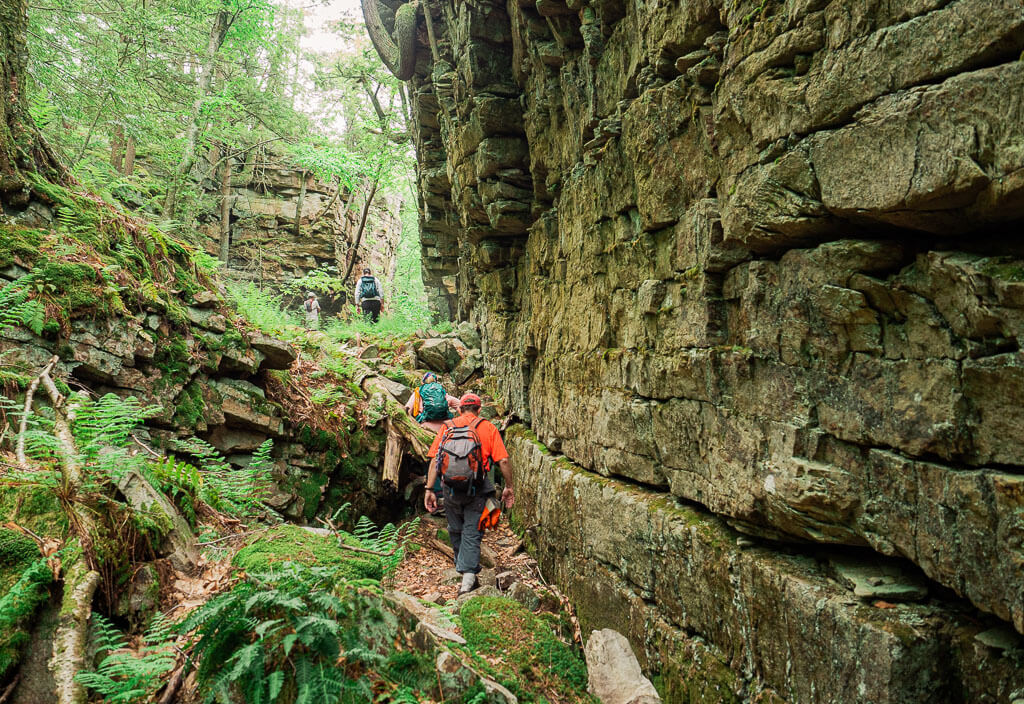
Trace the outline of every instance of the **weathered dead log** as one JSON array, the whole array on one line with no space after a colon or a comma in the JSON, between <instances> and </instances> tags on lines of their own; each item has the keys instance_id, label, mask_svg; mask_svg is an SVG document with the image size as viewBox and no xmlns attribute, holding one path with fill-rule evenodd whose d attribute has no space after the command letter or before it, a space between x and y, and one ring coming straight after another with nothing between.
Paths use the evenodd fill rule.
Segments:
<instances>
[{"instance_id":1,"label":"weathered dead log","mask_svg":"<svg viewBox=\"0 0 1024 704\"><path fill-rule=\"evenodd\" d=\"M79 559L64 568L64 590L59 620L53 643L53 656L49 663L56 687L56 699L59 704L81 704L87 700L85 686L75 681L75 675L83 669L88 629L88 622L92 609L93 598L100 581L99 573L88 568L83 559Z\"/></svg>"},{"instance_id":2,"label":"weathered dead log","mask_svg":"<svg viewBox=\"0 0 1024 704\"><path fill-rule=\"evenodd\" d=\"M379 394L385 399L385 411L391 429L405 440L407 445L405 449L413 454L422 461L427 461L429 449L436 435L418 424L414 418L407 413L404 408L381 381L380 377L375 372L365 365L353 359L355 369L355 380L368 395Z\"/></svg>"},{"instance_id":3,"label":"weathered dead log","mask_svg":"<svg viewBox=\"0 0 1024 704\"><path fill-rule=\"evenodd\" d=\"M402 436L395 428L395 424L389 418L386 422L387 436L382 478L386 482L390 482L397 488L399 483L399 475L402 457L405 451L406 440Z\"/></svg>"}]
</instances>

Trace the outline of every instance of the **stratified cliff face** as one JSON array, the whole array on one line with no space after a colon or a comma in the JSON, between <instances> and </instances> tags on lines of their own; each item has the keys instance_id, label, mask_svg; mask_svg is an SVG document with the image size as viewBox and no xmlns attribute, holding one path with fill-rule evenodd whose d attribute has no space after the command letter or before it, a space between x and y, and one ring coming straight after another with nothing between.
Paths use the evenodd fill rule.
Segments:
<instances>
[{"instance_id":1,"label":"stratified cliff face","mask_svg":"<svg viewBox=\"0 0 1024 704\"><path fill-rule=\"evenodd\" d=\"M1024 695L1018 633L1024 632L1024 251L1024 8L1019 0L642 0L442 0L431 3L435 47L422 29L415 89L426 278L441 306L482 325L489 372L513 409L572 470L533 457L531 442L513 442L525 496L522 512L543 562L560 574L590 625L623 625L653 671L671 677L678 701L734 701L766 685L789 702L1011 701ZM849 581L839 555L893 571L915 605L871 611L885 577ZM688 689L684 653L721 666L719 694ZM735 548L737 531L771 541L747 553ZM562 499L587 520L558 518ZM600 594L606 607L586 608Z\"/></svg>"},{"instance_id":2,"label":"stratified cliff face","mask_svg":"<svg viewBox=\"0 0 1024 704\"><path fill-rule=\"evenodd\" d=\"M402 228L398 214L401 202L380 195L371 208L362 238L356 243L363 193L354 195L346 189L336 195L337 186L320 181L308 172L279 158L258 167L246 167L234 175L229 196L229 226L230 230L229 269L232 278L251 281L274 290L313 271L334 267L340 277L354 259L349 281L354 282L363 267L370 267L383 282L391 283L397 265L397 248ZM217 257L222 228L219 191L209 194L217 209L204 214L201 230L208 236L208 251ZM336 312L343 302L326 295L321 303L327 313ZM220 187L206 182L211 189Z\"/></svg>"}]
</instances>

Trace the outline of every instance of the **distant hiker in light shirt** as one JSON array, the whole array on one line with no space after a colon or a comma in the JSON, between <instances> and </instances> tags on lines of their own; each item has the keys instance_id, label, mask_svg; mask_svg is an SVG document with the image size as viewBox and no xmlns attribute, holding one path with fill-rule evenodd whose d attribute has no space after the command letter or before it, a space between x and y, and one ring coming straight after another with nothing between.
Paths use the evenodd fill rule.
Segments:
<instances>
[{"instance_id":1,"label":"distant hiker in light shirt","mask_svg":"<svg viewBox=\"0 0 1024 704\"><path fill-rule=\"evenodd\" d=\"M319 329L319 323L320 307L316 295L312 292L308 292L307 297L303 305L306 316L306 327L311 330Z\"/></svg>"},{"instance_id":2,"label":"distant hiker in light shirt","mask_svg":"<svg viewBox=\"0 0 1024 704\"><path fill-rule=\"evenodd\" d=\"M382 301L382 288L378 279L372 275L370 268L363 268L363 275L356 284L354 297L357 307L361 307L364 316L370 323L376 323L380 316Z\"/></svg>"}]
</instances>

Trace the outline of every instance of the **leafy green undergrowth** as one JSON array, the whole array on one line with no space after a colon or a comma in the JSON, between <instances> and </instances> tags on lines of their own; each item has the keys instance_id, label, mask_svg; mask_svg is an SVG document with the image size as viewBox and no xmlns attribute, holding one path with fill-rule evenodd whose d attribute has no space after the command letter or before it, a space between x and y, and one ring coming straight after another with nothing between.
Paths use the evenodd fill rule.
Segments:
<instances>
[{"instance_id":1,"label":"leafy green undergrowth","mask_svg":"<svg viewBox=\"0 0 1024 704\"><path fill-rule=\"evenodd\" d=\"M462 634L468 643L462 648L478 669L487 673L510 690L524 703L549 704L568 702L597 702L587 692L587 669L580 653L555 635L551 621L528 610L516 601L500 597L481 597L468 600L460 613Z\"/></svg>"},{"instance_id":2,"label":"leafy green undergrowth","mask_svg":"<svg viewBox=\"0 0 1024 704\"><path fill-rule=\"evenodd\" d=\"M241 581L191 614L177 629L191 636L197 677L206 701L309 703L416 702L434 700L425 693L436 684L432 658L403 648L401 622L382 594L381 581L395 569L411 532L388 527L373 530L368 520L360 520L359 536L343 534L344 548L335 535L320 535L295 526L278 526L259 536L237 554L232 564L244 570Z\"/></svg>"},{"instance_id":3,"label":"leafy green undergrowth","mask_svg":"<svg viewBox=\"0 0 1024 704\"><path fill-rule=\"evenodd\" d=\"M30 228L10 223L0 224L0 269L16 265L28 272L19 282L45 309L47 319L66 331L71 319L83 317L103 318L141 311L145 305L163 312L176 322L185 324L183 301L193 294L209 288L216 269L211 258L194 246L124 212L99 198L39 180L33 184L36 192L52 204L58 215L49 229Z\"/></svg>"},{"instance_id":4,"label":"leafy green undergrowth","mask_svg":"<svg viewBox=\"0 0 1024 704\"><path fill-rule=\"evenodd\" d=\"M31 563L21 573L15 584L0 597L0 679L4 678L8 672L19 662L22 648L29 638L28 626L35 611L49 596L49 585L52 580L52 573L46 561L41 559Z\"/></svg>"},{"instance_id":5,"label":"leafy green undergrowth","mask_svg":"<svg viewBox=\"0 0 1024 704\"><path fill-rule=\"evenodd\" d=\"M176 653L171 647L173 639L172 624L161 615L157 615L143 637L139 648L135 651L129 649L127 639L110 621L100 614L93 613L91 626L92 644L99 653L106 653L95 672L79 672L75 680L104 697L103 701L124 704L150 701L152 694L164 685L163 677L176 663Z\"/></svg>"}]
</instances>

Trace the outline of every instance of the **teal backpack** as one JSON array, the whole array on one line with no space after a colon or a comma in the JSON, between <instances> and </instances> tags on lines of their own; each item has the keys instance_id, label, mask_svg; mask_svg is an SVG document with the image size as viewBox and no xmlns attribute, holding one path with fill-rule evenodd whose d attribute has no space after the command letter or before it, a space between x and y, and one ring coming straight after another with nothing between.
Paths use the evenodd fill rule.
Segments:
<instances>
[{"instance_id":1,"label":"teal backpack","mask_svg":"<svg viewBox=\"0 0 1024 704\"><path fill-rule=\"evenodd\" d=\"M364 300L368 298L379 298L379 292L376 283L375 278L371 276L364 276L360 278L359 297Z\"/></svg>"},{"instance_id":2,"label":"teal backpack","mask_svg":"<svg viewBox=\"0 0 1024 704\"><path fill-rule=\"evenodd\" d=\"M420 387L420 395L422 403L422 409L415 419L419 422L427 420L447 420L451 418L447 401L447 395L442 385L437 382L430 382Z\"/></svg>"}]
</instances>

